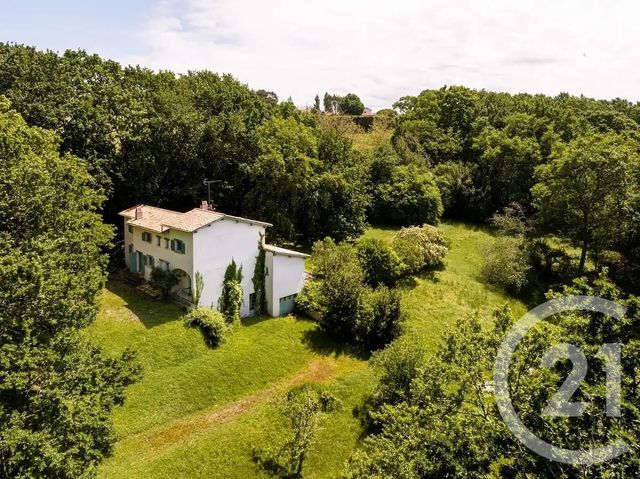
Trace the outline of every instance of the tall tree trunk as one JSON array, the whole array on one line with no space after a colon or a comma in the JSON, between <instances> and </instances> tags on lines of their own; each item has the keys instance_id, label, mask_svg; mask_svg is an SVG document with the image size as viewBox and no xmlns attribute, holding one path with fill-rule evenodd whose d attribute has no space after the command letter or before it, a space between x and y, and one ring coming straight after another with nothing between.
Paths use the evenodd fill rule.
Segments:
<instances>
[{"instance_id":1,"label":"tall tree trunk","mask_svg":"<svg viewBox=\"0 0 640 479\"><path fill-rule=\"evenodd\" d=\"M582 274L584 270L586 259L588 244L588 240L585 238L582 243L582 246L580 260L578 268L578 273Z\"/></svg>"}]
</instances>

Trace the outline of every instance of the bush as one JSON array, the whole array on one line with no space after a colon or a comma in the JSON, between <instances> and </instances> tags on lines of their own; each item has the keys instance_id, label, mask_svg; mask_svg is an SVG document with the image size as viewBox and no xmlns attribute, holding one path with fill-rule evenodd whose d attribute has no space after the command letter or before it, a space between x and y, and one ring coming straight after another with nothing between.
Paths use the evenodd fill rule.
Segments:
<instances>
[{"instance_id":1,"label":"bush","mask_svg":"<svg viewBox=\"0 0 640 479\"><path fill-rule=\"evenodd\" d=\"M411 382L418 376L419 369L424 366L426 359L426 349L419 337L405 335L392 342L383 350L374 354L370 362L379 375L379 381L372 399L374 404L379 405L386 403L391 404L398 404L406 399L410 393Z\"/></svg>"},{"instance_id":2,"label":"bush","mask_svg":"<svg viewBox=\"0 0 640 479\"><path fill-rule=\"evenodd\" d=\"M364 272L364 280L370 287L376 287L382 285L392 287L396 284L402 273L402 262L394 250L385 242L378 239L366 238L358 241L356 249L360 263Z\"/></svg>"},{"instance_id":3,"label":"bush","mask_svg":"<svg viewBox=\"0 0 640 479\"><path fill-rule=\"evenodd\" d=\"M516 238L504 236L497 238L491 243L482 247L485 260L481 268L481 275L488 283L501 288L512 293L517 293L526 285L528 274L531 268L529 261L529 255L523 240Z\"/></svg>"},{"instance_id":4,"label":"bush","mask_svg":"<svg viewBox=\"0 0 640 479\"><path fill-rule=\"evenodd\" d=\"M403 228L395 234L393 241L393 248L401 259L405 273L409 274L413 274L425 269L435 270L444 267L444 258L448 252L448 248L444 236L440 230L434 226L429 225L425 225L421 227L415 227Z\"/></svg>"},{"instance_id":5,"label":"bush","mask_svg":"<svg viewBox=\"0 0 640 479\"><path fill-rule=\"evenodd\" d=\"M396 337L400 330L400 323L402 319L399 294L384 287L374 290L364 284L365 275L355 248L348 244L336 244L330 239L314 244L313 259L318 278L317 285L312 286L302 295L301 302L302 307L307 307L312 304L321 312L320 327L333 336L347 342L358 343L370 349L377 349Z\"/></svg>"},{"instance_id":6,"label":"bush","mask_svg":"<svg viewBox=\"0 0 640 479\"><path fill-rule=\"evenodd\" d=\"M358 257L354 248L349 243L342 243L338 244L331 238L325 238L325 239L314 243L312 250L312 259L314 277L322 278L338 274L343 267L354 272L360 268Z\"/></svg>"},{"instance_id":7,"label":"bush","mask_svg":"<svg viewBox=\"0 0 640 479\"><path fill-rule=\"evenodd\" d=\"M223 343L227 329L227 324L223 314L214 310L203 308L198 308L192 310L183 317L184 324L188 327L198 328L203 335L207 344L211 347L216 347Z\"/></svg>"},{"instance_id":8,"label":"bush","mask_svg":"<svg viewBox=\"0 0 640 479\"><path fill-rule=\"evenodd\" d=\"M530 226L525 214L523 208L520 204L513 202L503 209L503 214L495 213L490 220L491 225L496 229L498 234L502 235L522 237L530 230Z\"/></svg>"},{"instance_id":9,"label":"bush","mask_svg":"<svg viewBox=\"0 0 640 479\"><path fill-rule=\"evenodd\" d=\"M313 318L317 318L318 315L322 316L323 310L321 299L322 299L321 287L322 285L320 281L311 280L313 281L307 281L302 291L297 295L295 300L297 309L303 313Z\"/></svg>"},{"instance_id":10,"label":"bush","mask_svg":"<svg viewBox=\"0 0 640 479\"><path fill-rule=\"evenodd\" d=\"M178 279L173 271L168 271L158 267L152 269L150 276L150 284L155 288L162 292L163 296L167 297L172 288L178 283Z\"/></svg>"},{"instance_id":11,"label":"bush","mask_svg":"<svg viewBox=\"0 0 640 479\"><path fill-rule=\"evenodd\" d=\"M335 337L347 342L355 341L355 334L356 326L360 312L360 306L366 289L359 279L347 271L345 274L331 276L323 279L320 287L321 297L321 307L323 312L320 322L321 328Z\"/></svg>"},{"instance_id":12,"label":"bush","mask_svg":"<svg viewBox=\"0 0 640 479\"><path fill-rule=\"evenodd\" d=\"M355 331L356 341L363 345L369 350L376 350L381 348L398 337L401 331L401 325L403 318L400 294L395 290L391 290L385 287L381 287L375 290L367 290L361 297Z\"/></svg>"}]
</instances>

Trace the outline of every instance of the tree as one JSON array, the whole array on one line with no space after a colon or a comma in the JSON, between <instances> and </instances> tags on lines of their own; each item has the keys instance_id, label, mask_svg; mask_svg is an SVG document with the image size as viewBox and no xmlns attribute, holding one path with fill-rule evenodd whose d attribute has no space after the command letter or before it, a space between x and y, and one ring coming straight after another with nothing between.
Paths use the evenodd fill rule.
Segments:
<instances>
[{"instance_id":1,"label":"tree","mask_svg":"<svg viewBox=\"0 0 640 479\"><path fill-rule=\"evenodd\" d=\"M476 191L473 184L474 178L474 165L460 162L445 162L436 166L433 170L436 184L440 192L443 205L443 214L449 217L466 217L472 210L468 207L475 203Z\"/></svg>"},{"instance_id":2,"label":"tree","mask_svg":"<svg viewBox=\"0 0 640 479\"><path fill-rule=\"evenodd\" d=\"M89 170L108 196L103 212L106 221L121 225L117 212L136 203L146 203L177 210L185 210L198 204L203 197L202 178L217 178L222 180L212 192L212 200L218 209L233 215L250 217L274 223L274 239L297 243L310 243L327 235L343 238L358 236L363 231L368 203L362 169L356 161L350 142L341 134L330 140L316 117L301 111L290 101L278 103L275 94L267 90L253 91L230 76L201 71L178 75L168 71L156 72L136 67L126 67L81 51L67 51L62 55L17 45L0 44L0 93L7 96L29 124L57 131L61 136L60 150L86 159ZM338 113L339 96L329 95L329 108Z\"/></svg>"},{"instance_id":3,"label":"tree","mask_svg":"<svg viewBox=\"0 0 640 479\"><path fill-rule=\"evenodd\" d=\"M628 220L625 208L639 184L634 180L634 172L640 168L640 159L637 143L616 134L604 134L593 134L577 138L564 147L556 148L549 163L538 167L536 173L537 182L532 191L542 225L559 232L581 248L578 270L583 272L588 251L593 251L597 263L599 253L612 245Z\"/></svg>"},{"instance_id":4,"label":"tree","mask_svg":"<svg viewBox=\"0 0 640 479\"><path fill-rule=\"evenodd\" d=\"M338 244L328 238L323 241L314 243L312 256L314 260L315 272L321 281L320 294L323 313L320 323L320 327L335 337L341 338L347 342L355 340L355 329L361 302L365 293L364 280L364 274L354 248L346 243Z\"/></svg>"},{"instance_id":5,"label":"tree","mask_svg":"<svg viewBox=\"0 0 640 479\"><path fill-rule=\"evenodd\" d=\"M352 166L351 144L346 139L314 129L292 118L275 118L262 124L257 130L259 155L250 167L252 187L241 196L247 211L251 211L255 217L267 220L274 225L271 234L277 238L298 241L311 241L330 236L339 240L357 236L363 231L368 198L362 186L363 176L358 169Z\"/></svg>"},{"instance_id":6,"label":"tree","mask_svg":"<svg viewBox=\"0 0 640 479\"><path fill-rule=\"evenodd\" d=\"M422 171L414 165L392 167L388 178L375 178L379 182L372 184L372 203L370 217L373 222L381 224L393 224L403 226L417 225L426 223L435 224L439 223L443 211L443 207L439 189L433 176L429 171ZM372 175L372 180L376 177Z\"/></svg>"},{"instance_id":7,"label":"tree","mask_svg":"<svg viewBox=\"0 0 640 479\"><path fill-rule=\"evenodd\" d=\"M193 291L193 303L196 308L198 308L204 287L204 282L203 275L199 271L195 271L195 287Z\"/></svg>"},{"instance_id":8,"label":"tree","mask_svg":"<svg viewBox=\"0 0 640 479\"><path fill-rule=\"evenodd\" d=\"M252 280L256 299L255 304L255 314L260 315L266 313L267 309L266 290L266 252L263 246L264 236L262 233L258 244L258 252L254 269L254 273Z\"/></svg>"},{"instance_id":9,"label":"tree","mask_svg":"<svg viewBox=\"0 0 640 479\"><path fill-rule=\"evenodd\" d=\"M534 168L541 163L542 156L540 144L537 138L528 132L516 127L515 123L528 125L535 124L535 118L528 115L515 115L504 119L507 123L504 129L499 130L490 126L483 129L473 140L473 146L480 154L474 182L476 187L480 212L485 217L513 202L517 202L522 205L531 205L530 190L534 183Z\"/></svg>"},{"instance_id":10,"label":"tree","mask_svg":"<svg viewBox=\"0 0 640 479\"><path fill-rule=\"evenodd\" d=\"M376 407L385 404L397 404L409 398L411 385L414 379L418 377L427 357L426 349L420 337L415 335L404 335L394 341L382 350L374 353L371 359L371 364L378 376L378 382L371 401Z\"/></svg>"},{"instance_id":11,"label":"tree","mask_svg":"<svg viewBox=\"0 0 640 479\"><path fill-rule=\"evenodd\" d=\"M8 102L0 96L0 156L4 159L0 172L0 304L0 474L5 477L50 477L65 478L90 477L99 462L112 451L115 435L111 427L110 412L124 401L124 389L138 377L139 370L130 351L111 358L88 342L81 330L93 321L98 310L97 297L103 287L106 258L102 251L111 237L111 229L102 223L97 212L104 198L94 179L87 172L86 163L77 157L59 154L60 140L53 133L37 128L28 127L19 114L9 109Z\"/></svg>"},{"instance_id":12,"label":"tree","mask_svg":"<svg viewBox=\"0 0 640 479\"><path fill-rule=\"evenodd\" d=\"M326 113L330 113L335 114L340 113L340 107L342 98L338 95L333 94L325 93L323 100L324 110Z\"/></svg>"},{"instance_id":13,"label":"tree","mask_svg":"<svg viewBox=\"0 0 640 479\"><path fill-rule=\"evenodd\" d=\"M240 319L240 311L242 304L242 298L243 294L242 285L242 266L238 267L233 258L231 262L227 267L225 271L222 288L218 303L218 310L222 313L229 324L237 323Z\"/></svg>"},{"instance_id":14,"label":"tree","mask_svg":"<svg viewBox=\"0 0 640 479\"><path fill-rule=\"evenodd\" d=\"M447 334L437 354L425 357L421 346L402 343L395 345L390 353L382 353L383 378L392 377L397 384L397 389L390 391L387 384L380 382L374 393L376 407L370 412L370 421L377 425L377 431L364 441L364 447L351 456L345 475L350 478L389 477L405 479L417 479L423 477L483 477L483 471L488 471L492 461L492 442L505 433L506 427L493 416L498 413L491 408L489 395L483 392L487 373L492 367L492 354L505 327L509 325L508 311L502 311L498 316L489 333L483 332L479 319L474 316L458 321L451 332ZM397 360L399 364L388 364Z\"/></svg>"},{"instance_id":15,"label":"tree","mask_svg":"<svg viewBox=\"0 0 640 479\"><path fill-rule=\"evenodd\" d=\"M288 421L287 441L276 451L270 450L254 450L254 460L264 469L271 473L284 478L295 478L302 477L303 465L315 437L323 414L331 412L339 407L338 400L333 396L310 385L305 385L289 391L279 405L280 412Z\"/></svg>"},{"instance_id":16,"label":"tree","mask_svg":"<svg viewBox=\"0 0 640 479\"><path fill-rule=\"evenodd\" d=\"M323 99L323 103L324 111L327 113L332 113L332 110L331 97L328 92L325 92Z\"/></svg>"},{"instance_id":17,"label":"tree","mask_svg":"<svg viewBox=\"0 0 640 479\"><path fill-rule=\"evenodd\" d=\"M313 110L317 112L320 112L320 100L319 95L316 94L315 98L314 99L314 103Z\"/></svg>"},{"instance_id":18,"label":"tree","mask_svg":"<svg viewBox=\"0 0 640 479\"><path fill-rule=\"evenodd\" d=\"M267 101L273 104L277 104L278 102L278 98L277 94L271 91L267 91L263 89L261 89L256 91L257 95L258 95L263 98Z\"/></svg>"},{"instance_id":19,"label":"tree","mask_svg":"<svg viewBox=\"0 0 640 479\"><path fill-rule=\"evenodd\" d=\"M366 288L362 298L354 330L355 342L363 346L369 351L375 351L385 347L389 343L399 337L402 332L402 326L405 319L401 304L401 297L398 290L390 289L385 286L381 286L375 289Z\"/></svg>"},{"instance_id":20,"label":"tree","mask_svg":"<svg viewBox=\"0 0 640 479\"><path fill-rule=\"evenodd\" d=\"M254 186L245 193L244 203L259 218L268 218L273 225L275 235L286 238L292 238L295 233L294 223L296 216L296 207L304 194L312 173L312 164L317 155L317 140L312 129L299 123L292 118L276 118L260 126L257 131L258 137L259 156L251 168Z\"/></svg>"},{"instance_id":21,"label":"tree","mask_svg":"<svg viewBox=\"0 0 640 479\"><path fill-rule=\"evenodd\" d=\"M356 249L348 243L337 244L329 238L314 244L312 257L318 284L307 285L305 289L313 288L314 294L303 293L307 305L317 304L317 310L321 311L320 327L328 333L346 343L358 344L370 350L379 349L397 337L404 317L402 313L399 293L384 287L373 289L364 284L365 276Z\"/></svg>"},{"instance_id":22,"label":"tree","mask_svg":"<svg viewBox=\"0 0 640 479\"><path fill-rule=\"evenodd\" d=\"M507 428L498 411L490 384L498 345L514 322L507 307L495 311L491 321L481 320L475 313L459 321L445 337L437 353L425 357L419 345L413 349L413 342L395 343L376 359L381 375L369 416L376 429L352 456L344 474L350 478L387 477L410 479L429 477L515 478L524 477L548 478L563 477L608 478L613 473L622 477L633 477L639 473L638 460L632 452L602 464L574 465L551 461L528 450ZM620 320L591 312L569 312L554 316L553 321L541 323L528 333L514 353L508 372L513 404L523 423L539 437L557 446L572 449L585 449L600 446L622 438L629 444L638 444L640 431L633 427L639 416L637 405L638 391L637 377L639 334L632 326L638 319L638 298L623 300L618 289L603 277L591 283L579 280L557 292L548 292L548 298L569 295L591 295L619 302L627 307L627 315ZM543 411L571 371L571 362L561 361L549 368L542 365L542 358L551 346L561 341L576 345L589 359L589 374L583 380L571 401L588 401L591 405L585 415L575 418L545 416ZM606 361L597 354L604 343L624 343L621 380L621 417L606 416Z\"/></svg>"},{"instance_id":23,"label":"tree","mask_svg":"<svg viewBox=\"0 0 640 479\"><path fill-rule=\"evenodd\" d=\"M340 101L339 107L341 112L345 114L352 115L361 115L364 110L364 105L358 96L352 93L349 93L343 97Z\"/></svg>"},{"instance_id":24,"label":"tree","mask_svg":"<svg viewBox=\"0 0 640 479\"><path fill-rule=\"evenodd\" d=\"M366 284L374 288L383 285L390 287L394 287L402 273L402 262L396 253L389 244L382 240L373 238L363 238L356 243L356 248L359 259L364 272L364 280Z\"/></svg>"}]
</instances>

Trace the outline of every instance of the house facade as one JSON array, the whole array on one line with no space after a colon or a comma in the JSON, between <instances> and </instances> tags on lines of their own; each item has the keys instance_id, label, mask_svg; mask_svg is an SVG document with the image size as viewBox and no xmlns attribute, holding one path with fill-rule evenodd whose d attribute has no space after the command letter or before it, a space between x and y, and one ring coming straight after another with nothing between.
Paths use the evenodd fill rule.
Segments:
<instances>
[{"instance_id":1,"label":"house facade","mask_svg":"<svg viewBox=\"0 0 640 479\"><path fill-rule=\"evenodd\" d=\"M125 260L128 270L149 281L154 266L169 271L174 271L179 280L171 292L186 302L192 302L196 273L202 275L203 285L199 306L216 308L222 288L225 270L232 260L242 267L243 277L242 282L243 296L241 316L248 316L255 313L256 299L252 280L258 255L262 246L265 252L265 284L268 313L275 317L293 311L295 297L304 285L304 261L307 255L295 251L264 244L264 236L269 223L229 215L211 210L204 201L201 207L182 213L146 205L139 205L120 212L124 220L124 236Z\"/></svg>"}]
</instances>

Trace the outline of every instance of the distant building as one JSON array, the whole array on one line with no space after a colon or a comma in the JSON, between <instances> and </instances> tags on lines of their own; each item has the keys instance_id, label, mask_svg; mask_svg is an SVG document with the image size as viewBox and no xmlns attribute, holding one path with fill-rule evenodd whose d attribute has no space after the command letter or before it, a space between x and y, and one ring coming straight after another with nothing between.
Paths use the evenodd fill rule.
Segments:
<instances>
[{"instance_id":1,"label":"distant building","mask_svg":"<svg viewBox=\"0 0 640 479\"><path fill-rule=\"evenodd\" d=\"M199 207L183 213L145 205L138 205L120 212L124 220L125 262L130 272L149 281L152 269L156 267L175 272L180 282L172 289L172 294L187 302L192 302L192 289L196 271L202 275L204 286L200 300L200 306L217 308L226 269L233 259L243 270L241 317L255 314L256 300L252 279L258 254L262 247L265 252L265 287L268 313L273 316L288 314L294 309L296 295L302 290L305 278L304 260L309 256L299 252L264 244L264 232L271 224L255 220L228 215L210 209L206 201Z\"/></svg>"},{"instance_id":2,"label":"distant building","mask_svg":"<svg viewBox=\"0 0 640 479\"><path fill-rule=\"evenodd\" d=\"M365 107L362 114L364 116L375 116L375 113L370 108L366 107Z\"/></svg>"}]
</instances>

